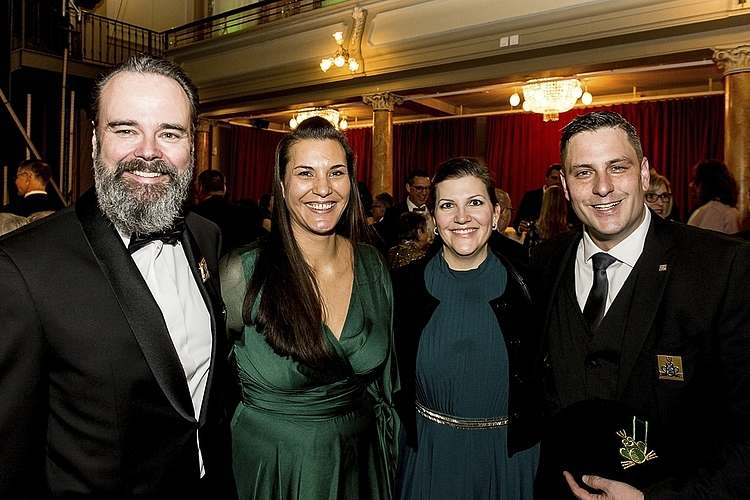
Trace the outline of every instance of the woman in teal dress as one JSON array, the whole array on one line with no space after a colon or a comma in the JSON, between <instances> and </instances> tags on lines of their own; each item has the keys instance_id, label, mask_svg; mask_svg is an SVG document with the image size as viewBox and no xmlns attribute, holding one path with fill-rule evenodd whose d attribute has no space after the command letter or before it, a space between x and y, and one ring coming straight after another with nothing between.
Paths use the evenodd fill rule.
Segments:
<instances>
[{"instance_id":1,"label":"woman in teal dress","mask_svg":"<svg viewBox=\"0 0 750 500\"><path fill-rule=\"evenodd\" d=\"M227 309L228 332L237 339L233 350L241 389L241 401L232 419L233 465L240 499L390 499L394 488L397 424L391 396L398 387L392 337L392 296L390 280L383 260L374 248L359 242L366 240L368 228L356 187L354 155L344 136L323 118L310 118L283 139L278 146L273 189L276 202L270 234L256 244L231 252L222 263L222 293Z\"/></svg>"},{"instance_id":2,"label":"woman in teal dress","mask_svg":"<svg viewBox=\"0 0 750 500\"><path fill-rule=\"evenodd\" d=\"M490 174L478 160L471 158L456 158L441 164L431 183L437 237L426 257L392 272L394 292L394 329L402 389L394 396L402 424L398 474L398 497L411 500L470 499L531 499L538 460L542 412L542 387L539 367L540 321L532 301L526 269L494 251L493 239L500 212Z\"/></svg>"}]
</instances>

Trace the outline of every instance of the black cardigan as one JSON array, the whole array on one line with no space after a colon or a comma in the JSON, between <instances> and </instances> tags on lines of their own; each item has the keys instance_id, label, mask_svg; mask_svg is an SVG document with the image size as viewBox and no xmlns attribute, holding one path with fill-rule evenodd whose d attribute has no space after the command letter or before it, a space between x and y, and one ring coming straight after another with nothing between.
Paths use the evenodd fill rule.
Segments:
<instances>
[{"instance_id":1,"label":"black cardigan","mask_svg":"<svg viewBox=\"0 0 750 500\"><path fill-rule=\"evenodd\" d=\"M540 440L543 405L542 378L543 363L540 357L541 315L532 299L530 279L531 275L527 268L519 264L513 264L497 252L491 240L490 248L508 271L508 282L503 294L489 302L496 316L505 340L509 358L509 425L507 446L509 456L535 445ZM438 238L428 252L427 256L391 272L394 294L394 337L402 389L394 395L394 402L406 434L406 444L417 450L416 431L415 388L417 351L421 334L440 302L427 291L424 275L427 263L443 247Z\"/></svg>"}]
</instances>

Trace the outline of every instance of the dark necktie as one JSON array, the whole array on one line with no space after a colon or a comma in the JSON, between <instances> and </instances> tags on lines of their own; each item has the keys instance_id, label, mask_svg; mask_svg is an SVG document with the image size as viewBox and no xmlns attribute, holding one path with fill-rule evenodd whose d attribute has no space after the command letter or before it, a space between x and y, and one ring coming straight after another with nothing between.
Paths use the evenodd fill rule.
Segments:
<instances>
[{"instance_id":1,"label":"dark necktie","mask_svg":"<svg viewBox=\"0 0 750 500\"><path fill-rule=\"evenodd\" d=\"M169 245L175 245L181 238L185 228L184 217L176 217L173 223L173 225L161 231L144 235L134 233L131 237L128 249L131 254L150 243L150 242L160 240Z\"/></svg>"},{"instance_id":2,"label":"dark necktie","mask_svg":"<svg viewBox=\"0 0 750 500\"><path fill-rule=\"evenodd\" d=\"M426 206L421 206L423 207L418 207L413 210L415 212L425 212L426 210Z\"/></svg>"},{"instance_id":3,"label":"dark necktie","mask_svg":"<svg viewBox=\"0 0 750 500\"><path fill-rule=\"evenodd\" d=\"M600 251L592 256L594 272L594 281L583 311L584 317L589 327L589 331L593 333L599 326L603 318L605 312L608 289L608 282L606 270L609 266L617 260L609 254Z\"/></svg>"}]
</instances>

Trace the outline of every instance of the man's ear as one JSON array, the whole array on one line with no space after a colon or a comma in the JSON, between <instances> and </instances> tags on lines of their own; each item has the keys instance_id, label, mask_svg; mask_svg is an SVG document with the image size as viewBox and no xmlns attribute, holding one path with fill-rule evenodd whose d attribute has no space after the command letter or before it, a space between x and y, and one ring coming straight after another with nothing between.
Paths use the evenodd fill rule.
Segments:
<instances>
[{"instance_id":1,"label":"man's ear","mask_svg":"<svg viewBox=\"0 0 750 500\"><path fill-rule=\"evenodd\" d=\"M645 193L649 189L650 185L650 168L649 163L647 157L644 156L641 163L641 176L643 192Z\"/></svg>"},{"instance_id":2,"label":"man's ear","mask_svg":"<svg viewBox=\"0 0 750 500\"><path fill-rule=\"evenodd\" d=\"M565 196L565 198L569 201L571 201L570 198L568 191L566 179L565 175L564 175L562 169L560 172L561 187L562 186Z\"/></svg>"}]
</instances>

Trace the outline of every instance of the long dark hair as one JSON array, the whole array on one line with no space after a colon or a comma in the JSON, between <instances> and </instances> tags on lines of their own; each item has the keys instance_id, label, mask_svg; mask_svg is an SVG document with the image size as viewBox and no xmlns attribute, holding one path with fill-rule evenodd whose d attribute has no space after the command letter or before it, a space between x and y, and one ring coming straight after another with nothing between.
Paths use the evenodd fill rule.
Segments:
<instances>
[{"instance_id":1,"label":"long dark hair","mask_svg":"<svg viewBox=\"0 0 750 500\"><path fill-rule=\"evenodd\" d=\"M282 139L277 148L273 187L274 201L271 231L261 244L253 275L248 286L243 305L243 319L246 324L255 324L257 330L264 333L269 344L279 355L288 356L306 365L319 368L330 364L333 360L322 331L323 303L312 270L305 260L292 232L289 212L285 202L282 186L290 159L292 146L304 140L334 140L341 145L346 155L347 169L351 188L348 203L336 227L336 234L347 237L354 242L369 242L369 231L357 188L355 155L344 135L333 127L331 123L321 117L313 117L302 122L297 128ZM262 290L261 297L257 312L253 318L252 307Z\"/></svg>"},{"instance_id":2,"label":"long dark hair","mask_svg":"<svg viewBox=\"0 0 750 500\"><path fill-rule=\"evenodd\" d=\"M569 229L568 216L568 207L562 187L558 186L550 186L544 191L542 202L540 216L536 223L536 227L539 236L542 240L550 238Z\"/></svg>"},{"instance_id":3,"label":"long dark hair","mask_svg":"<svg viewBox=\"0 0 750 500\"><path fill-rule=\"evenodd\" d=\"M737 183L725 164L721 161L716 159L710 159L699 162L694 168L695 176L694 185L699 187L700 201L701 206L713 200L718 200L722 203L731 207L735 207L737 203L738 192Z\"/></svg>"}]
</instances>

